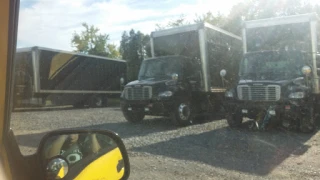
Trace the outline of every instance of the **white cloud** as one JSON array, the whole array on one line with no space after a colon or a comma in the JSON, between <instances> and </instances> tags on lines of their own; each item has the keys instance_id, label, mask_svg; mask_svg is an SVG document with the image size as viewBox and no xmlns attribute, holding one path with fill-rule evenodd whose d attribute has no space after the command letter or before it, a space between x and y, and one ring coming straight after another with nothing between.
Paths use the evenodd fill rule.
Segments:
<instances>
[{"instance_id":1,"label":"white cloud","mask_svg":"<svg viewBox=\"0 0 320 180\"><path fill-rule=\"evenodd\" d=\"M208 11L226 13L237 0L226 0L220 4L215 1L205 0L194 0L194 2L187 4L175 2L171 7L159 7L156 2L151 6L140 8L134 6L132 0L112 0L108 1L98 0L37 0L23 0L24 3L29 2L27 7L21 7L20 13L18 37L18 47L33 46L42 46L57 49L72 50L70 40L74 31L80 32L82 29L81 24L83 21L96 26L101 29L101 33L106 33L110 35L110 40L118 45L123 31L133 29L142 31L144 33L149 33L154 30L157 23L164 24L173 18L184 14L189 20L193 20L196 14L202 14ZM169 0L165 1L169 6L172 2ZM140 4L144 1L139 1Z\"/></svg>"}]
</instances>

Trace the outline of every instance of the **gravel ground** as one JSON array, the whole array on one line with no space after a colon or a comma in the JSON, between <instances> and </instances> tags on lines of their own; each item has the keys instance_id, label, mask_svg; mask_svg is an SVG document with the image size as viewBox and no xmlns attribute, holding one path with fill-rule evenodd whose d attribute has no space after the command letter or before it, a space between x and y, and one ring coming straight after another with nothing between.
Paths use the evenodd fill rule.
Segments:
<instances>
[{"instance_id":1,"label":"gravel ground","mask_svg":"<svg viewBox=\"0 0 320 180\"><path fill-rule=\"evenodd\" d=\"M255 132L247 129L248 121L239 129L229 129L223 117L216 117L204 120L196 125L182 128L175 128L168 118L146 117L142 123L134 124L126 122L119 108L113 107L109 108L83 109L69 108L12 113L11 127L16 135L23 154L33 154L42 136L49 131L62 128L81 127L100 128L115 131L121 136L128 150L131 164L131 173L130 178L139 180L148 179L261 179L318 179L320 175L320 133L310 134L295 133L280 129L276 129L265 132Z\"/></svg>"}]
</instances>

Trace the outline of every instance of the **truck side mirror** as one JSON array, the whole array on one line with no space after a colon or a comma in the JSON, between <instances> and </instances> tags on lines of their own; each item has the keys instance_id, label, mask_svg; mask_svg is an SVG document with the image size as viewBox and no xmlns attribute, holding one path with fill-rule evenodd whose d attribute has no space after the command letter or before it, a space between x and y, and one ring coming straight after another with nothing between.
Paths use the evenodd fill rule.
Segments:
<instances>
[{"instance_id":1,"label":"truck side mirror","mask_svg":"<svg viewBox=\"0 0 320 180\"><path fill-rule=\"evenodd\" d=\"M227 72L225 69L222 69L220 72L220 76L223 78L226 76Z\"/></svg>"},{"instance_id":2,"label":"truck side mirror","mask_svg":"<svg viewBox=\"0 0 320 180\"><path fill-rule=\"evenodd\" d=\"M311 71L311 67L307 66L303 66L301 70L302 72L305 76L309 76L310 75L312 70Z\"/></svg>"},{"instance_id":3,"label":"truck side mirror","mask_svg":"<svg viewBox=\"0 0 320 180\"><path fill-rule=\"evenodd\" d=\"M175 73L171 75L172 79L173 80L177 81L179 79L179 75Z\"/></svg>"},{"instance_id":4,"label":"truck side mirror","mask_svg":"<svg viewBox=\"0 0 320 180\"><path fill-rule=\"evenodd\" d=\"M120 84L123 85L124 85L125 81L125 80L122 76L120 79Z\"/></svg>"},{"instance_id":5,"label":"truck side mirror","mask_svg":"<svg viewBox=\"0 0 320 180\"><path fill-rule=\"evenodd\" d=\"M49 133L43 138L38 149L38 151L41 167L43 167L43 171L44 179L128 179L130 172L130 167L128 155L124 145L122 141L118 135L112 132L104 130L72 129L74 130L60 130Z\"/></svg>"}]
</instances>

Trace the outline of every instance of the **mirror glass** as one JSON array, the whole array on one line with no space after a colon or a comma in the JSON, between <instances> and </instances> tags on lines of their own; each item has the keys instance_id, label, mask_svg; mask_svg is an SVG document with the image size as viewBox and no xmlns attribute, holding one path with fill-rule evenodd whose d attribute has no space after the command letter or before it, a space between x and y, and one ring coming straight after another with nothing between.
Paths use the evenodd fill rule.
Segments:
<instances>
[{"instance_id":1,"label":"mirror glass","mask_svg":"<svg viewBox=\"0 0 320 180\"><path fill-rule=\"evenodd\" d=\"M305 75L310 75L311 71L311 67L307 66L303 66L302 69L302 73Z\"/></svg>"},{"instance_id":2,"label":"mirror glass","mask_svg":"<svg viewBox=\"0 0 320 180\"><path fill-rule=\"evenodd\" d=\"M227 70L223 69L220 71L220 76L223 77L225 77L227 72L225 71Z\"/></svg>"},{"instance_id":3,"label":"mirror glass","mask_svg":"<svg viewBox=\"0 0 320 180\"><path fill-rule=\"evenodd\" d=\"M98 133L77 133L73 134L66 134L54 135L47 137L44 141L44 145L41 150L42 158L43 163L47 165L45 167L51 166L52 160L56 157L60 157L64 159L68 164L68 172L66 175L66 179L73 179L78 178L83 179L97 179L101 178L116 179L121 179L124 174L124 170L125 166L122 154L115 140L107 135ZM61 162L60 158L58 162Z\"/></svg>"},{"instance_id":4,"label":"mirror glass","mask_svg":"<svg viewBox=\"0 0 320 180\"><path fill-rule=\"evenodd\" d=\"M174 73L171 75L173 80L178 80L179 75L176 73Z\"/></svg>"},{"instance_id":5,"label":"mirror glass","mask_svg":"<svg viewBox=\"0 0 320 180\"><path fill-rule=\"evenodd\" d=\"M46 173L47 179L61 179L65 177L67 175L69 166L67 162L64 158L58 157L50 160L47 165Z\"/></svg>"}]
</instances>

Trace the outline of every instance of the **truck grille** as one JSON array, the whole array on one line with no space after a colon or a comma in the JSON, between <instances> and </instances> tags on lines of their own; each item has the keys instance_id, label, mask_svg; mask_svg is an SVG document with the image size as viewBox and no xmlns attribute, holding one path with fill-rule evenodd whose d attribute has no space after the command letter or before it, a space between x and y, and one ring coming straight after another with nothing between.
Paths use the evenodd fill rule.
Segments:
<instances>
[{"instance_id":1,"label":"truck grille","mask_svg":"<svg viewBox=\"0 0 320 180\"><path fill-rule=\"evenodd\" d=\"M281 90L280 86L276 85L271 85L265 86L261 85L253 86L243 85L241 85L237 87L238 97L241 100L263 101L278 101L280 98Z\"/></svg>"},{"instance_id":2,"label":"truck grille","mask_svg":"<svg viewBox=\"0 0 320 180\"><path fill-rule=\"evenodd\" d=\"M146 100L151 99L152 95L152 87L148 86L144 86L146 87L133 87L125 88L125 98L128 100Z\"/></svg>"}]
</instances>

